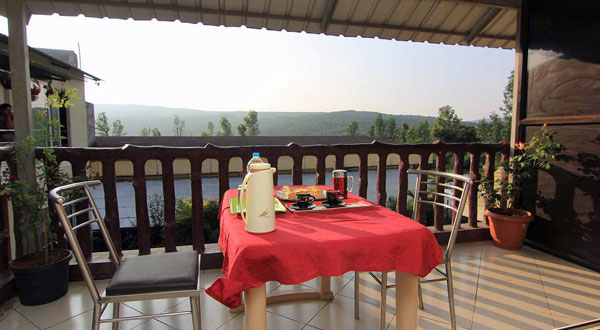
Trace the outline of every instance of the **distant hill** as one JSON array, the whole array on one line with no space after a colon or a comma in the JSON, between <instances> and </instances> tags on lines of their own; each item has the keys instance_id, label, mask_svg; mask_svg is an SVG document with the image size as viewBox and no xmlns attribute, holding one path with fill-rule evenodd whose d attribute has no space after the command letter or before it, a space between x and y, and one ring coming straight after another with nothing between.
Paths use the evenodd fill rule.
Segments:
<instances>
[{"instance_id":1,"label":"distant hill","mask_svg":"<svg viewBox=\"0 0 600 330\"><path fill-rule=\"evenodd\" d=\"M212 122L215 126L215 133L220 130L220 119L223 115L231 122L234 134L238 135L235 127L242 123L243 118L248 112L238 111L224 112L162 107L156 106L95 104L95 113L105 112L110 122L120 119L128 135L134 136L139 134L140 130L144 127L158 128L164 136L173 135L173 118L175 114L185 120L186 135L198 136L207 129L208 122ZM304 135L313 136L319 135L326 136L344 135L348 122L357 121L359 126L358 135L366 135L369 127L377 116L378 112L347 110L332 112L259 112L258 116L260 125L261 135L266 136L300 136ZM422 120L427 120L431 124L435 118L430 116L406 115L395 115L383 114L384 119L395 117L398 128L405 122L412 126Z\"/></svg>"}]
</instances>

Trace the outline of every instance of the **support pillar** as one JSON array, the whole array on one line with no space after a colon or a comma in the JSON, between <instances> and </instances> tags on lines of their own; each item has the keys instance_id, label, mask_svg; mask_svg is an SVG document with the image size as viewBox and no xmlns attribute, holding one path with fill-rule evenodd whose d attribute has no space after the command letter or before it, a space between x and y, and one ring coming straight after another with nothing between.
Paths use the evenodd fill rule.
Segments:
<instances>
[{"instance_id":1,"label":"support pillar","mask_svg":"<svg viewBox=\"0 0 600 330\"><path fill-rule=\"evenodd\" d=\"M16 141L21 141L32 133L32 120L30 80L29 53L27 43L27 33L26 29L27 15L25 5L25 0L12 0L7 2L7 10L9 33L9 53L12 93L15 129L15 133Z\"/></svg>"},{"instance_id":2,"label":"support pillar","mask_svg":"<svg viewBox=\"0 0 600 330\"><path fill-rule=\"evenodd\" d=\"M14 114L15 136L15 140L17 143L22 141L33 133L30 82L29 51L27 44L27 31L26 31L28 16L26 11L25 0L12 0L6 2L7 15L9 32L9 60L11 77L12 95L12 106ZM30 149L17 165L17 177L23 180L27 180L32 187L36 185L36 180L34 168L34 148ZM15 227L15 233L20 233L18 221L16 218ZM17 248L22 246L18 242L23 238L15 236ZM17 256L22 255L25 251L21 248L16 251Z\"/></svg>"}]
</instances>

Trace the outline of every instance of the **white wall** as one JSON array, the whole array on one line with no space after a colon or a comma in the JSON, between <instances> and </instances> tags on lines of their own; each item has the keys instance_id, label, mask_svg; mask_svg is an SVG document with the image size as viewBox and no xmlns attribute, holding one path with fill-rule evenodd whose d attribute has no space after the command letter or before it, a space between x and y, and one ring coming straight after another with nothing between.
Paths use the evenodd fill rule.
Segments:
<instances>
[{"instance_id":1,"label":"white wall","mask_svg":"<svg viewBox=\"0 0 600 330\"><path fill-rule=\"evenodd\" d=\"M69 129L68 133L69 139L69 145L73 147L88 147L87 123L84 82L79 80L72 80L67 82L57 81L52 81L52 87L59 89L68 89L75 88L80 99L78 100L70 100L74 105L68 109L68 125ZM37 100L31 103L33 108L44 108L46 104L45 90L42 90Z\"/></svg>"}]
</instances>

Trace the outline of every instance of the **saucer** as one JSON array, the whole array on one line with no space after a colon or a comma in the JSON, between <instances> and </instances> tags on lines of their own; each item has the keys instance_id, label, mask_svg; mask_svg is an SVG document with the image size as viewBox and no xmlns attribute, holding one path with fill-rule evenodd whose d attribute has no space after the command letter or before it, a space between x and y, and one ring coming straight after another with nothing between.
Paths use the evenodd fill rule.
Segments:
<instances>
[{"instance_id":1,"label":"saucer","mask_svg":"<svg viewBox=\"0 0 600 330\"><path fill-rule=\"evenodd\" d=\"M330 205L328 202L324 202L320 204L328 208L330 208L343 207L347 205L343 202L340 202L334 205Z\"/></svg>"},{"instance_id":2,"label":"saucer","mask_svg":"<svg viewBox=\"0 0 600 330\"><path fill-rule=\"evenodd\" d=\"M301 207L296 204L292 204L291 206L290 204L290 208L296 210L310 210L315 208L316 206L316 204L310 204L306 207Z\"/></svg>"}]
</instances>

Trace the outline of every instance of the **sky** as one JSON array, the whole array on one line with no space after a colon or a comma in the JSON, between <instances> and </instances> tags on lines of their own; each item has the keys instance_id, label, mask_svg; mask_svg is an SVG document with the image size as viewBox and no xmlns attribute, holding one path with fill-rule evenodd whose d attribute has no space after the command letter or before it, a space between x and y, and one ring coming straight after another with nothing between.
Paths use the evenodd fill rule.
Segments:
<instances>
[{"instance_id":1,"label":"sky","mask_svg":"<svg viewBox=\"0 0 600 330\"><path fill-rule=\"evenodd\" d=\"M99 104L137 104L219 111L246 110L269 111L329 111L350 110L373 111L394 114L415 114L436 116L440 107L450 104L462 119L473 120L486 117L502 105L502 93L515 61L514 50L507 50L361 38L353 38L229 27L216 27L174 22L142 21L35 15L28 24L28 44L33 47L73 50L81 55L81 69L104 80L97 86L91 82L86 83L85 97L88 102ZM0 33L7 34L7 21L0 16Z\"/></svg>"}]
</instances>

